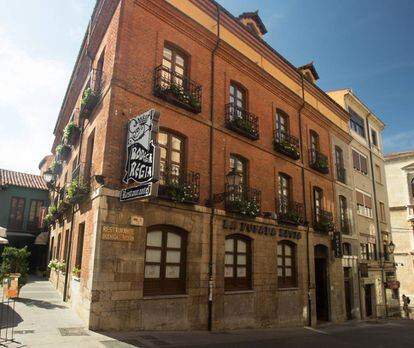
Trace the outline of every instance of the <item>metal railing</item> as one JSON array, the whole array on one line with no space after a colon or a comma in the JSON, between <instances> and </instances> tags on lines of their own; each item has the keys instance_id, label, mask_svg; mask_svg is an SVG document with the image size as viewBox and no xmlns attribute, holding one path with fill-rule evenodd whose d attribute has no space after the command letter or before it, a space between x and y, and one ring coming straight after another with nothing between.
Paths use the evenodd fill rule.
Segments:
<instances>
[{"instance_id":1,"label":"metal railing","mask_svg":"<svg viewBox=\"0 0 414 348\"><path fill-rule=\"evenodd\" d=\"M181 172L165 169L160 172L160 176L158 193L158 197L175 201L183 203L188 203L195 204L199 203L200 193L200 174L192 171Z\"/></svg>"},{"instance_id":2,"label":"metal railing","mask_svg":"<svg viewBox=\"0 0 414 348\"><path fill-rule=\"evenodd\" d=\"M296 160L300 158L299 141L297 137L292 136L288 133L280 130L276 130L275 132L274 147L276 151L280 153L290 157Z\"/></svg>"},{"instance_id":3,"label":"metal railing","mask_svg":"<svg viewBox=\"0 0 414 348\"><path fill-rule=\"evenodd\" d=\"M309 152L309 163L310 167L324 174L328 174L329 170L328 157L317 150L311 149Z\"/></svg>"},{"instance_id":4,"label":"metal railing","mask_svg":"<svg viewBox=\"0 0 414 348\"><path fill-rule=\"evenodd\" d=\"M154 89L153 91L154 95L176 105L195 113L201 113L202 91L202 86L185 76L177 73L165 66L161 65L154 69Z\"/></svg>"},{"instance_id":5,"label":"metal railing","mask_svg":"<svg viewBox=\"0 0 414 348\"><path fill-rule=\"evenodd\" d=\"M260 214L261 206L261 191L257 190L258 189L247 188L241 185L231 185L227 184L225 188L225 209L226 211L252 217L258 216Z\"/></svg>"},{"instance_id":6,"label":"metal railing","mask_svg":"<svg viewBox=\"0 0 414 348\"><path fill-rule=\"evenodd\" d=\"M89 74L87 83L82 93L81 102L80 113L80 117L86 118L89 117L102 95L104 89L105 83L105 77L103 71L96 69L92 69Z\"/></svg>"},{"instance_id":7,"label":"metal railing","mask_svg":"<svg viewBox=\"0 0 414 348\"><path fill-rule=\"evenodd\" d=\"M294 224L303 224L305 220L304 211L304 204L296 202L285 197L280 197L276 200L277 214L277 218L279 222Z\"/></svg>"},{"instance_id":8,"label":"metal railing","mask_svg":"<svg viewBox=\"0 0 414 348\"><path fill-rule=\"evenodd\" d=\"M333 217L332 213L324 210L319 210L314 213L314 221L313 226L315 230L320 232L327 233L333 231L335 227L333 221Z\"/></svg>"},{"instance_id":9,"label":"metal railing","mask_svg":"<svg viewBox=\"0 0 414 348\"><path fill-rule=\"evenodd\" d=\"M257 116L237 106L233 102L225 105L226 118L225 116L226 127L244 136L253 140L259 140L259 120Z\"/></svg>"}]
</instances>

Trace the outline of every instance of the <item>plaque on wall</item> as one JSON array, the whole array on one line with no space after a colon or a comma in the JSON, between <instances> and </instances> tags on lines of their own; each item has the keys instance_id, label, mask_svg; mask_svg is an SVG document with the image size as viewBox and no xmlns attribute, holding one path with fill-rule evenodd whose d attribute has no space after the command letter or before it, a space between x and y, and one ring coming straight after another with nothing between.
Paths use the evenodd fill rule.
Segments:
<instances>
[{"instance_id":1,"label":"plaque on wall","mask_svg":"<svg viewBox=\"0 0 414 348\"><path fill-rule=\"evenodd\" d=\"M133 228L122 227L116 226L104 225L102 229L102 240L120 241L129 242L133 242L134 240L135 232Z\"/></svg>"}]
</instances>

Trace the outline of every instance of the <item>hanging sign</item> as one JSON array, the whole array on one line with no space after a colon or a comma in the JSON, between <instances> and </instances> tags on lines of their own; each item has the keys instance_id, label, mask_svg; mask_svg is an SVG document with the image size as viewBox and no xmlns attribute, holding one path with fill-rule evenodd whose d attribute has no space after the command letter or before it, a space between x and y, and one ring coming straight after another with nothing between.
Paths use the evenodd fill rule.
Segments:
<instances>
[{"instance_id":1,"label":"hanging sign","mask_svg":"<svg viewBox=\"0 0 414 348\"><path fill-rule=\"evenodd\" d=\"M334 233L333 231L333 239L332 241L334 254L335 258L342 258L342 241L341 234L339 231L335 231Z\"/></svg>"},{"instance_id":2,"label":"hanging sign","mask_svg":"<svg viewBox=\"0 0 414 348\"><path fill-rule=\"evenodd\" d=\"M128 122L127 137L127 157L125 165L125 174L122 181L126 184L133 182L140 184L138 186L130 187L121 190L120 200L125 201L156 196L158 187L156 183L159 179L160 150L156 142L158 131L159 112L154 109L152 109L144 113L135 117Z\"/></svg>"}]
</instances>

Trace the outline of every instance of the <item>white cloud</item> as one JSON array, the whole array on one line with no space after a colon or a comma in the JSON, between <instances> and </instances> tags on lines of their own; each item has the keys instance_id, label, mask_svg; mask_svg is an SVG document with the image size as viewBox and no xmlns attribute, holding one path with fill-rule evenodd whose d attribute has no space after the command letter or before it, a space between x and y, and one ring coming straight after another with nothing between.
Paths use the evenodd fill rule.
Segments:
<instances>
[{"instance_id":1,"label":"white cloud","mask_svg":"<svg viewBox=\"0 0 414 348\"><path fill-rule=\"evenodd\" d=\"M384 137L383 142L384 148L386 153L389 153L397 151L412 150L414 149L414 129L406 131L401 132L388 136Z\"/></svg>"},{"instance_id":2,"label":"white cloud","mask_svg":"<svg viewBox=\"0 0 414 348\"><path fill-rule=\"evenodd\" d=\"M6 32L0 26L0 168L4 168L26 172L38 173L37 165L45 154L49 154L53 139L53 130L60 108L70 72L63 62L59 61L32 57L22 48L15 45L8 37Z\"/></svg>"}]
</instances>

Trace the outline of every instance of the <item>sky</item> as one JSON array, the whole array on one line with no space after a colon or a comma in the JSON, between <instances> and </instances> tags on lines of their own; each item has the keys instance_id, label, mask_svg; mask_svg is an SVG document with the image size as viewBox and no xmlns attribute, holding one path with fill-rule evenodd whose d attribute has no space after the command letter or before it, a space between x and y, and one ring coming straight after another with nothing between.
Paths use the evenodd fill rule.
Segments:
<instances>
[{"instance_id":1,"label":"sky","mask_svg":"<svg viewBox=\"0 0 414 348\"><path fill-rule=\"evenodd\" d=\"M320 77L317 83L324 90L351 88L358 96L386 125L383 135L384 153L414 149L414 109L411 104L414 100L414 13L414 0L348 0L344 1L318 0L221 0L218 2L236 16L244 11L258 11L268 31L264 38L269 44L292 63L297 66L313 61ZM37 174L39 161L49 153L53 140L53 130L69 80L95 1L91 0L14 0L0 0L0 168Z\"/></svg>"}]
</instances>

